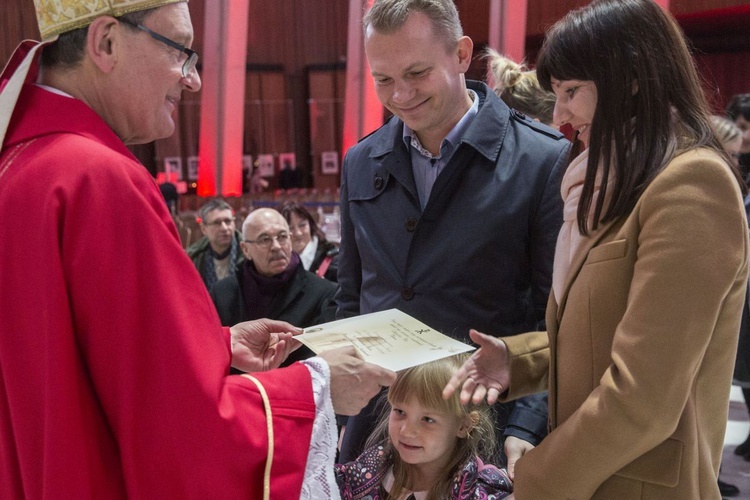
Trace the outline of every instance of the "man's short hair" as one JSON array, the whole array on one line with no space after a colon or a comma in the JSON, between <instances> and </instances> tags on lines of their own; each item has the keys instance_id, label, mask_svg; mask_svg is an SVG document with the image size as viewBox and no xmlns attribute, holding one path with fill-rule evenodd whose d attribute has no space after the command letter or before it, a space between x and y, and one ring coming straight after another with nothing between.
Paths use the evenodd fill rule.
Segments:
<instances>
[{"instance_id":1,"label":"man's short hair","mask_svg":"<svg viewBox=\"0 0 750 500\"><path fill-rule=\"evenodd\" d=\"M432 22L438 36L444 39L447 50L453 50L459 38L463 37L463 32L458 12L453 0L374 0L373 5L363 18L363 28L366 32L369 27L380 33L387 34L392 33L400 28L407 20L411 13L420 12L427 16Z\"/></svg>"},{"instance_id":2,"label":"man's short hair","mask_svg":"<svg viewBox=\"0 0 750 500\"><path fill-rule=\"evenodd\" d=\"M211 211L218 210L232 210L232 208L224 199L216 198L209 201L202 206L199 211L199 215L202 222L206 221L207 216Z\"/></svg>"},{"instance_id":3,"label":"man's short hair","mask_svg":"<svg viewBox=\"0 0 750 500\"><path fill-rule=\"evenodd\" d=\"M85 45L89 26L80 28L61 34L55 42L43 49L41 59L41 65L48 68L53 67L58 65L68 67L76 66L83 58ZM160 7L156 7L130 13L123 15L118 18L134 24L141 24L149 15Z\"/></svg>"}]
</instances>

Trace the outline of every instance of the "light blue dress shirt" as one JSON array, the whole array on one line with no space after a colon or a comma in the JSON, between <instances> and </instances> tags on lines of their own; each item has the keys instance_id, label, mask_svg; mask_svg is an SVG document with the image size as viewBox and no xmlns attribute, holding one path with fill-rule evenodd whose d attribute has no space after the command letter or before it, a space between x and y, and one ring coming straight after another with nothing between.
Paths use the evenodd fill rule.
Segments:
<instances>
[{"instance_id":1,"label":"light blue dress shirt","mask_svg":"<svg viewBox=\"0 0 750 500\"><path fill-rule=\"evenodd\" d=\"M459 143L464 132L477 114L479 106L478 95L472 89L467 90L473 102L471 107L441 142L440 152L438 156L434 156L422 146L415 133L405 123L403 130L403 139L410 151L413 173L422 209L424 209L429 199L432 188L438 176L453 155Z\"/></svg>"}]
</instances>

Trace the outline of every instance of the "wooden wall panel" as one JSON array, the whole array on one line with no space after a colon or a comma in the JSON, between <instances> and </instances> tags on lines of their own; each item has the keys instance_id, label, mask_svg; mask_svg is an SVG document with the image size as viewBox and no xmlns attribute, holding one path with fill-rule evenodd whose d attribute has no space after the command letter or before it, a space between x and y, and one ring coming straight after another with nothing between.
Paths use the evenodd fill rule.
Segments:
<instances>
[{"instance_id":1,"label":"wooden wall panel","mask_svg":"<svg viewBox=\"0 0 750 500\"><path fill-rule=\"evenodd\" d=\"M697 65L705 81L707 97L715 113L722 114L727 103L732 96L739 93L750 93L750 51L740 52L705 54L696 56Z\"/></svg>"},{"instance_id":2,"label":"wooden wall panel","mask_svg":"<svg viewBox=\"0 0 750 500\"><path fill-rule=\"evenodd\" d=\"M275 154L290 151L293 147L293 141L290 133L291 119L289 105L285 88L285 75L281 72L249 72L247 76L246 91L245 118L246 125L244 147L245 153L254 155L268 153Z\"/></svg>"},{"instance_id":3,"label":"wooden wall panel","mask_svg":"<svg viewBox=\"0 0 750 500\"><path fill-rule=\"evenodd\" d=\"M344 91L346 80L346 69L332 69L330 70L311 70L308 75L309 87L309 103L310 165L315 187L321 189L338 187L340 175L328 174L323 174L321 168L321 154L325 151L337 151L340 161L342 157L341 151L343 115Z\"/></svg>"},{"instance_id":4,"label":"wooden wall panel","mask_svg":"<svg viewBox=\"0 0 750 500\"><path fill-rule=\"evenodd\" d=\"M725 8L747 5L747 0L670 0L670 10L673 14L677 15L693 13Z\"/></svg>"},{"instance_id":5,"label":"wooden wall panel","mask_svg":"<svg viewBox=\"0 0 750 500\"><path fill-rule=\"evenodd\" d=\"M546 0L528 0L527 27L527 36L543 35L549 27L571 10L588 4L590 0L557 0L553 2Z\"/></svg>"},{"instance_id":6,"label":"wooden wall panel","mask_svg":"<svg viewBox=\"0 0 750 500\"><path fill-rule=\"evenodd\" d=\"M194 38L192 48L197 51L201 57L206 55L203 52L203 43L205 27L204 19L205 17L205 0L191 0L188 4L194 31Z\"/></svg>"},{"instance_id":7,"label":"wooden wall panel","mask_svg":"<svg viewBox=\"0 0 750 500\"><path fill-rule=\"evenodd\" d=\"M39 40L40 36L36 20L34 6L32 0L0 0L0 67L4 67L7 61L15 48L22 39L32 39Z\"/></svg>"},{"instance_id":8,"label":"wooden wall panel","mask_svg":"<svg viewBox=\"0 0 750 500\"><path fill-rule=\"evenodd\" d=\"M302 73L308 65L337 63L344 60L346 55L348 0L251 0L248 30L248 64L283 64L287 73Z\"/></svg>"}]
</instances>

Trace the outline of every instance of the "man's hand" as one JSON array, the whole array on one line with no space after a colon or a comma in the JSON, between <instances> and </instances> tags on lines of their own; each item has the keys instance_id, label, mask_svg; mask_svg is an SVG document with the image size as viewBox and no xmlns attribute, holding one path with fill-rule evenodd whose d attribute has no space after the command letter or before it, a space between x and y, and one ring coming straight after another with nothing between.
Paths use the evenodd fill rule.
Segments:
<instances>
[{"instance_id":1,"label":"man's hand","mask_svg":"<svg viewBox=\"0 0 750 500\"><path fill-rule=\"evenodd\" d=\"M443 397L447 399L461 386L460 401L466 405L470 400L477 405L486 397L488 404L494 404L502 393L509 387L510 379L509 357L505 343L500 339L486 335L472 329L469 333L472 340L481 346L459 369L451 378L443 391Z\"/></svg>"},{"instance_id":2,"label":"man's hand","mask_svg":"<svg viewBox=\"0 0 750 500\"><path fill-rule=\"evenodd\" d=\"M285 322L266 319L262 319L240 323L230 328L231 336L232 366L245 372L252 372L265 371L277 367L287 358L290 353L301 345L298 341L292 339L293 335L299 334L303 331Z\"/></svg>"},{"instance_id":3,"label":"man's hand","mask_svg":"<svg viewBox=\"0 0 750 500\"><path fill-rule=\"evenodd\" d=\"M526 453L534 448L534 445L520 438L513 436L507 436L505 440L504 449L507 460L507 469L511 480L514 480L514 475L516 462Z\"/></svg>"},{"instance_id":4,"label":"man's hand","mask_svg":"<svg viewBox=\"0 0 750 500\"><path fill-rule=\"evenodd\" d=\"M395 380L396 374L389 370L364 361L354 347L348 346L324 352L318 355L328 363L331 375L331 397L335 413L342 415L356 415L380 390L384 386L390 386Z\"/></svg>"}]
</instances>

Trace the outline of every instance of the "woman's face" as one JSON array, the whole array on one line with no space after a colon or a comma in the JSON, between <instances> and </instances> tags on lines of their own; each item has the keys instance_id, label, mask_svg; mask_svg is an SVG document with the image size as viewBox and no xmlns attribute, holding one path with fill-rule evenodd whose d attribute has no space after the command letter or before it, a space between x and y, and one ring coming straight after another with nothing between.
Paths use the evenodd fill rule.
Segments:
<instances>
[{"instance_id":1,"label":"woman's face","mask_svg":"<svg viewBox=\"0 0 750 500\"><path fill-rule=\"evenodd\" d=\"M309 222L303 217L298 216L295 212L291 212L289 224L291 233L293 250L298 254L302 252L307 245L311 240L311 235Z\"/></svg>"},{"instance_id":2,"label":"woman's face","mask_svg":"<svg viewBox=\"0 0 750 500\"><path fill-rule=\"evenodd\" d=\"M735 122L742 132L742 141L740 149L740 154L745 154L750 153L750 121L746 120L743 116L738 116Z\"/></svg>"},{"instance_id":3,"label":"woman's face","mask_svg":"<svg viewBox=\"0 0 750 500\"><path fill-rule=\"evenodd\" d=\"M731 155L736 166L738 165L739 159L739 155L741 154L741 150L743 145L743 137L738 137L732 141L725 144L725 147L730 155Z\"/></svg>"},{"instance_id":4,"label":"woman's face","mask_svg":"<svg viewBox=\"0 0 750 500\"><path fill-rule=\"evenodd\" d=\"M596 108L598 95L596 86L593 81L573 80L557 80L552 77L551 82L553 90L556 96L556 101L553 116L554 124L558 127L569 123L578 134L577 138L587 146L589 146L590 130Z\"/></svg>"}]
</instances>

